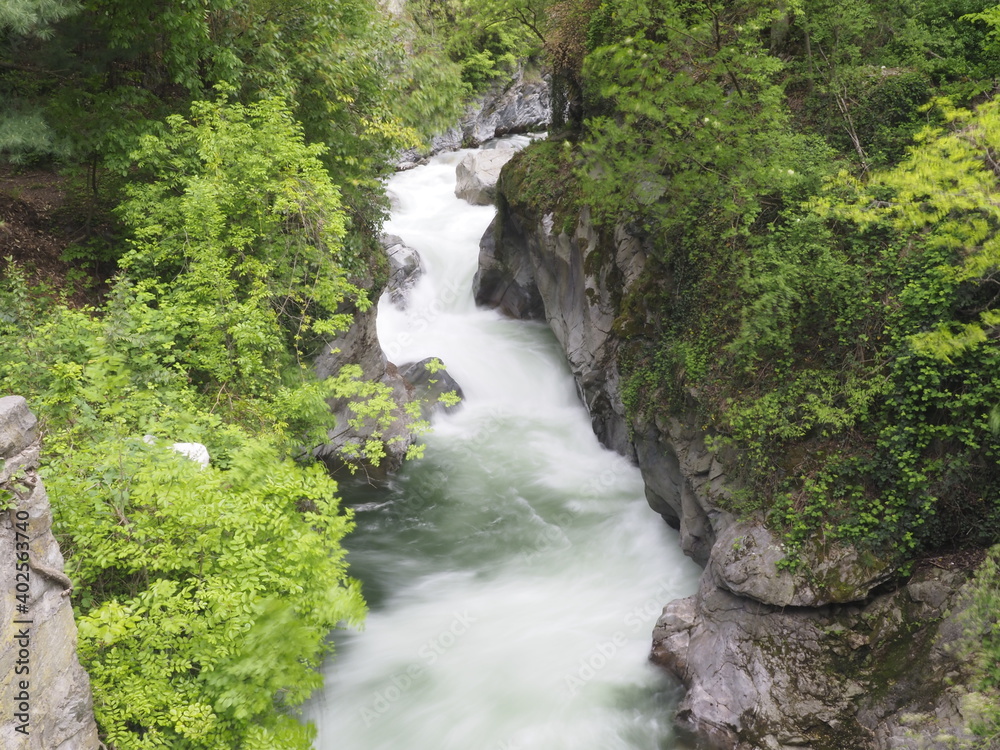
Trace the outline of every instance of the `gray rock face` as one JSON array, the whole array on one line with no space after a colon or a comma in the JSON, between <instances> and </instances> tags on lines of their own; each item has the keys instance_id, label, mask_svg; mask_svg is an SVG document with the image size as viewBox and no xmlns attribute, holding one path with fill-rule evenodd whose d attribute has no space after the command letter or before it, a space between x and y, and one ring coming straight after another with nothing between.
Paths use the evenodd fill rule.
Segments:
<instances>
[{"instance_id":1,"label":"gray rock face","mask_svg":"<svg viewBox=\"0 0 1000 750\"><path fill-rule=\"evenodd\" d=\"M720 587L710 567L696 596L666 605L654 631L652 658L683 681L688 691L678 711L678 722L719 748L783 750L792 747L837 750L844 748L879 750L908 747L947 747L931 739L939 734L963 736L961 712L941 709L959 702L946 686L947 678L958 677L957 664L948 649L957 636L955 620L945 612L958 601L965 574L931 569L918 573L907 587L850 605L809 608L774 607L734 595ZM937 593L917 603L910 588ZM912 727L922 722L916 736Z\"/></svg>"},{"instance_id":2,"label":"gray rock face","mask_svg":"<svg viewBox=\"0 0 1000 750\"><path fill-rule=\"evenodd\" d=\"M704 565L717 535L732 519L718 505L729 491L724 468L725 456L712 456L705 446L705 433L695 428L694 401L688 419L661 424L643 422L629 423L621 396L621 377L618 367L619 335L612 330L621 298L638 282L647 263L648 247L619 226L609 240L599 236L584 209L572 233L554 230L554 217L522 214L502 200L496 217L482 238L474 291L476 302L517 318L545 318L564 348L582 398L590 413L595 433L604 445L637 461L644 478L649 505L680 531L683 550Z\"/></svg>"},{"instance_id":3,"label":"gray rock face","mask_svg":"<svg viewBox=\"0 0 1000 750\"><path fill-rule=\"evenodd\" d=\"M502 208L481 241L479 269L473 282L476 303L499 308L503 313L520 318L545 317L567 355L582 398L590 413L595 432L603 444L627 456L634 455L621 399L617 355L618 342L611 330L616 313L614 294L622 294L625 280L637 278L645 258L641 246L627 238L612 247L613 264L597 262L600 240L585 210L572 234L555 231L553 216L529 217Z\"/></svg>"},{"instance_id":4,"label":"gray rock face","mask_svg":"<svg viewBox=\"0 0 1000 750\"><path fill-rule=\"evenodd\" d=\"M51 530L52 518L48 497L37 472L40 449L35 420L22 397L8 396L0 399L0 497L10 498L0 529L0 559L5 560L3 595L0 599L0 702L5 707L0 725L0 747L30 750L96 750L101 747L94 719L89 679L76 658L76 628L68 595L71 584L63 572L63 558ZM15 599L17 584L29 579L26 603ZM27 723L27 737L17 726ZM14 569L17 562L24 563L25 570ZM26 612L15 608L23 604ZM25 560L17 555L27 552ZM28 549L19 546L27 541Z\"/></svg>"},{"instance_id":5,"label":"gray rock face","mask_svg":"<svg viewBox=\"0 0 1000 750\"><path fill-rule=\"evenodd\" d=\"M493 88L469 106L460 124L446 132L434 137L427 149L419 150L413 149L402 152L397 161L397 169L404 170L418 166L437 153L457 150L464 147L476 147L494 138L506 135L541 131L547 129L551 119L550 93L548 80L536 74L529 74L520 69L512 80Z\"/></svg>"},{"instance_id":6,"label":"gray rock face","mask_svg":"<svg viewBox=\"0 0 1000 750\"><path fill-rule=\"evenodd\" d=\"M895 575L895 566L889 561L862 554L853 546L818 540L808 540L798 552L802 564L794 571L778 568L777 563L786 557L784 546L764 524L762 519L756 518L731 525L718 537L711 559L712 571L721 587L734 594L778 607L819 607L833 603L846 603L866 600L873 589Z\"/></svg>"},{"instance_id":7,"label":"gray rock face","mask_svg":"<svg viewBox=\"0 0 1000 750\"><path fill-rule=\"evenodd\" d=\"M456 167L456 196L474 205L492 205L495 199L497 182L502 168L513 156L516 151L513 147L505 146L494 149L469 152Z\"/></svg>"},{"instance_id":8,"label":"gray rock face","mask_svg":"<svg viewBox=\"0 0 1000 750\"><path fill-rule=\"evenodd\" d=\"M316 375L322 379L336 376L345 365L359 365L361 369L359 380L389 386L394 404L392 425L385 429L371 417L361 418L351 407L351 399L332 399L329 403L338 427L328 433L328 442L313 449L314 455L325 463L333 475L359 465L371 480L383 480L400 467L416 437L411 428L413 419L406 413L406 406L420 398L422 417L429 418L435 411L449 411L453 408L437 402L442 393L455 389L461 397L461 388L444 369L432 374L425 366L429 359L408 366L406 378L393 362L388 361L377 335L377 305L372 305L365 313L355 312L353 325L337 338L328 342L313 360ZM393 303L405 306L405 295L422 273L419 255L398 237L387 234L381 239L389 257L390 277L388 288ZM378 434L386 454L376 465L366 460L358 460L358 450Z\"/></svg>"},{"instance_id":9,"label":"gray rock face","mask_svg":"<svg viewBox=\"0 0 1000 750\"><path fill-rule=\"evenodd\" d=\"M390 275L386 290L390 295L391 301L398 307L405 309L407 296L409 292L423 274L423 268L419 253L406 245L401 238L395 235L382 235L381 243L387 255L390 269Z\"/></svg>"},{"instance_id":10,"label":"gray rock face","mask_svg":"<svg viewBox=\"0 0 1000 750\"><path fill-rule=\"evenodd\" d=\"M960 681L961 671L946 646L958 636L958 624L944 613L954 606L963 575L931 570L918 573L905 587L882 594L897 574L889 562L868 556L849 546L815 541L801 549L802 567L795 572L777 569L785 551L759 518L739 520L724 510L734 488L728 469L735 459L726 449L714 453L705 446L710 432L698 424L696 392L678 417L653 420L625 415L618 362L620 339L614 324L624 296L642 279L650 249L620 226L610 238L596 233L585 210L571 230L556 229L553 217L534 215L505 193L501 174L497 217L482 239L474 292L476 301L518 318L546 318L565 352L597 435L605 445L637 461L645 482L648 504L679 531L683 550L706 568L697 596L667 604L654 634L653 659L679 677L689 689L677 719L711 747L744 750L883 750L951 747L946 736L962 737L961 688L944 688L947 678Z\"/></svg>"},{"instance_id":11,"label":"gray rock face","mask_svg":"<svg viewBox=\"0 0 1000 750\"><path fill-rule=\"evenodd\" d=\"M680 543L684 552L701 565L706 565L718 535L733 522L733 516L721 508L730 492L725 466L731 461L726 453L712 454L706 446L706 433L698 427L693 398L684 420L640 421L632 427L638 464L644 480L647 500L652 508L663 516L680 534Z\"/></svg>"},{"instance_id":12,"label":"gray rock face","mask_svg":"<svg viewBox=\"0 0 1000 750\"><path fill-rule=\"evenodd\" d=\"M508 316L520 319L542 319L545 315L544 304L535 283L531 257L526 248L528 233L517 216L506 212L499 212L484 234L480 244L479 265L473 281L475 299L477 304L498 309Z\"/></svg>"}]
</instances>

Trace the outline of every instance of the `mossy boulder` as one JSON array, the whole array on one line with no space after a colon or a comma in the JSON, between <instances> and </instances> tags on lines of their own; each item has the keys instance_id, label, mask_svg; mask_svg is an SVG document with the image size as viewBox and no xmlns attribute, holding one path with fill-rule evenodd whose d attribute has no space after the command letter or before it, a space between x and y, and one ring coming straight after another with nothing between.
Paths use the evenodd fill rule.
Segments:
<instances>
[{"instance_id":1,"label":"mossy boulder","mask_svg":"<svg viewBox=\"0 0 1000 750\"><path fill-rule=\"evenodd\" d=\"M894 576L896 568L891 559L878 557L861 551L851 545L817 539L806 542L796 553L797 564L792 568L779 566L787 557L787 551L780 537L764 526L759 518L735 523L720 534L712 553L710 564L721 587L734 594L775 606L814 607L866 600L874 589Z\"/></svg>"}]
</instances>

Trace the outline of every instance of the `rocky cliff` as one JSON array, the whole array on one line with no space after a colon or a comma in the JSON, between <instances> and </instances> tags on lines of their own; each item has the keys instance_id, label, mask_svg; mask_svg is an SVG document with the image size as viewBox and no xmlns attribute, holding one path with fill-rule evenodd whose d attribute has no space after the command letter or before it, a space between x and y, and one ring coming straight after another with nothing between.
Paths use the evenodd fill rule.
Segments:
<instances>
[{"instance_id":1,"label":"rocky cliff","mask_svg":"<svg viewBox=\"0 0 1000 750\"><path fill-rule=\"evenodd\" d=\"M738 519L725 509L735 485L727 470L733 457L707 449L707 435L696 420L697 394L688 394L689 408L672 418L631 417L623 406L620 361L625 339L619 331L623 298L643 279L651 249L621 226L609 234L596 231L586 210L569 222L522 205L501 176L497 217L483 238L475 287L476 301L517 317L546 319L566 353L596 434L606 446L635 459L645 480L647 501L679 534L683 550L706 568L697 595L667 605L654 633L653 659L678 677L688 689L677 719L710 747L752 749L868 750L949 747L961 741L964 723L959 688L948 688L962 673L948 647L961 631L950 611L957 608L965 575L943 563L920 570L907 580L887 563L848 548L816 542L802 551L803 564L796 573L776 567L784 551L759 518Z\"/></svg>"},{"instance_id":2,"label":"rocky cliff","mask_svg":"<svg viewBox=\"0 0 1000 750\"><path fill-rule=\"evenodd\" d=\"M72 584L63 572L63 557L51 531L52 519L48 496L37 473L40 447L35 418L22 397L10 396L0 398L0 500L4 502L3 522L0 531L0 558L4 565L0 610L0 705L4 706L0 727L0 747L11 750L96 750L100 745L93 713L89 679L76 657L76 628L69 596Z\"/></svg>"},{"instance_id":3,"label":"rocky cliff","mask_svg":"<svg viewBox=\"0 0 1000 750\"><path fill-rule=\"evenodd\" d=\"M438 153L479 146L492 139L505 135L526 133L546 130L551 120L549 80L538 73L519 69L511 80L496 84L485 93L469 104L460 123L432 139L427 148L406 150L397 159L397 168L402 170L409 169L423 163L430 157Z\"/></svg>"}]
</instances>

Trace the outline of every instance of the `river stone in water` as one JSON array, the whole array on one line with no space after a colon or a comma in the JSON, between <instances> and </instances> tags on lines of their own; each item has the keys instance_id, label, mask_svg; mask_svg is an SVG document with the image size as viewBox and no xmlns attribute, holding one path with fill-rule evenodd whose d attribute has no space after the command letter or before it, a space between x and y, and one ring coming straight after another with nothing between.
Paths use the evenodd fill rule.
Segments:
<instances>
[{"instance_id":1,"label":"river stone in water","mask_svg":"<svg viewBox=\"0 0 1000 750\"><path fill-rule=\"evenodd\" d=\"M456 169L456 196L474 205L492 205L496 195L496 187L502 167L514 156L515 149L505 145L492 149L473 152L466 155Z\"/></svg>"},{"instance_id":2,"label":"river stone in water","mask_svg":"<svg viewBox=\"0 0 1000 750\"><path fill-rule=\"evenodd\" d=\"M462 400L464 395L461 387L455 379L442 367L436 358L426 358L418 362L405 364L399 367L400 376L413 388L413 397L425 400L421 405L422 414L426 418L436 411L441 410L451 412L458 408L460 404L447 405L439 400L441 396L447 393L453 392Z\"/></svg>"},{"instance_id":3,"label":"river stone in water","mask_svg":"<svg viewBox=\"0 0 1000 750\"><path fill-rule=\"evenodd\" d=\"M390 274L386 289L389 293L391 301L398 307L405 310L406 302L406 296L423 274L423 269L419 253L414 249L406 245L401 238L395 235L386 234L381 237L381 243L386 253L389 262Z\"/></svg>"}]
</instances>

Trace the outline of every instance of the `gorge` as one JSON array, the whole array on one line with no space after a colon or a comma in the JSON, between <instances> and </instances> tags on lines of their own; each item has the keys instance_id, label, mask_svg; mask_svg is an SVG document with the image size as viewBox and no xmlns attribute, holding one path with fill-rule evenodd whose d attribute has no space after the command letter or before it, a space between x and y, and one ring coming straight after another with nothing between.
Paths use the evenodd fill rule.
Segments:
<instances>
[{"instance_id":1,"label":"gorge","mask_svg":"<svg viewBox=\"0 0 1000 750\"><path fill-rule=\"evenodd\" d=\"M678 698L677 686L647 662L649 634L664 601L694 592L698 568L680 552L672 533L645 505L641 477L629 461L598 445L555 341L542 323L516 321L476 307L471 294L480 238L494 209L469 205L454 196L456 166L465 153L438 155L429 165L399 174L388 185L399 201L387 228L420 252L425 272L399 309L387 292L379 306L378 329L384 351L395 362L438 356L465 391L459 410L436 419L423 460L405 465L384 490L345 489L360 526L349 543L352 572L362 580L371 609L363 632L337 638L337 657L328 667L324 691L305 710L320 730L316 748L395 748L403 736L412 748L685 748L673 731L669 708Z\"/></svg>"}]
</instances>

